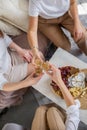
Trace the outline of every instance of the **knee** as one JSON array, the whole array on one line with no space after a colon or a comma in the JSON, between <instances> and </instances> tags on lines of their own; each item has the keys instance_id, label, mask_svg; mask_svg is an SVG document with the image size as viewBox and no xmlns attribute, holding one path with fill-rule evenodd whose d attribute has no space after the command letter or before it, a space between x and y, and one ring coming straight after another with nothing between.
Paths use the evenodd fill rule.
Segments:
<instances>
[{"instance_id":1,"label":"knee","mask_svg":"<svg viewBox=\"0 0 87 130\"><path fill-rule=\"evenodd\" d=\"M64 122L65 122L66 116L63 110L59 110L59 109L55 107L50 107L52 108L49 108L47 112L49 117L50 114L53 114L56 118L56 116L60 116L63 121Z\"/></svg>"},{"instance_id":2,"label":"knee","mask_svg":"<svg viewBox=\"0 0 87 130\"><path fill-rule=\"evenodd\" d=\"M55 107L51 107L50 106L49 111L57 111L57 108Z\"/></svg>"},{"instance_id":3,"label":"knee","mask_svg":"<svg viewBox=\"0 0 87 130\"><path fill-rule=\"evenodd\" d=\"M57 108L56 107L52 107L48 109L47 114L47 119L49 128L53 129L54 130L59 130L57 129L64 130L65 128L64 123L59 113Z\"/></svg>"},{"instance_id":4,"label":"knee","mask_svg":"<svg viewBox=\"0 0 87 130\"><path fill-rule=\"evenodd\" d=\"M63 117L63 116L59 109L55 107L52 107L48 109L47 114L47 115L51 115L51 114L55 116L55 118L57 114L58 115L61 117Z\"/></svg>"},{"instance_id":5,"label":"knee","mask_svg":"<svg viewBox=\"0 0 87 130\"><path fill-rule=\"evenodd\" d=\"M51 117L52 118L51 116L54 116L55 117L57 112L57 108L53 107L52 107L48 109L47 114L47 118Z\"/></svg>"},{"instance_id":6,"label":"knee","mask_svg":"<svg viewBox=\"0 0 87 130\"><path fill-rule=\"evenodd\" d=\"M61 47L60 45L60 47L65 50L68 51L70 51L71 47L71 44L66 44L65 42L65 45Z\"/></svg>"},{"instance_id":7,"label":"knee","mask_svg":"<svg viewBox=\"0 0 87 130\"><path fill-rule=\"evenodd\" d=\"M64 41L61 40L60 42L58 41L55 43L54 43L57 47L61 47L63 49L67 51L70 51L71 47L71 44L68 38Z\"/></svg>"},{"instance_id":8,"label":"knee","mask_svg":"<svg viewBox=\"0 0 87 130\"><path fill-rule=\"evenodd\" d=\"M36 113L46 112L47 111L47 107L45 106L41 106L37 108Z\"/></svg>"},{"instance_id":9,"label":"knee","mask_svg":"<svg viewBox=\"0 0 87 130\"><path fill-rule=\"evenodd\" d=\"M73 38L75 42L76 44L77 42L77 46L78 45L83 42L85 42L86 38L85 34L83 34L83 36L78 39L74 38Z\"/></svg>"}]
</instances>

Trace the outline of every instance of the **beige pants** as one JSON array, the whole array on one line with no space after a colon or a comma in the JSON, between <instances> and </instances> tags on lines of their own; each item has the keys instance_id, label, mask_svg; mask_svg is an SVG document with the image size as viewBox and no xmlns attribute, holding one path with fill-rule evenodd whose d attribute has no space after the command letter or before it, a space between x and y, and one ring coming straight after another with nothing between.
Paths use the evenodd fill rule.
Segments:
<instances>
[{"instance_id":1,"label":"beige pants","mask_svg":"<svg viewBox=\"0 0 87 130\"><path fill-rule=\"evenodd\" d=\"M36 111L32 124L31 130L65 130L65 123L64 125L65 118L63 114L62 115L61 111L59 111L56 107L52 107L48 108L47 106L42 106L40 107L36 110Z\"/></svg>"},{"instance_id":2,"label":"beige pants","mask_svg":"<svg viewBox=\"0 0 87 130\"><path fill-rule=\"evenodd\" d=\"M11 52L11 51L9 52L11 57L12 67L10 68L9 69L7 73L5 74L4 75L8 81L9 82L19 82L19 81L24 79L27 75L28 67L28 63L25 63L23 59L21 57L20 58L16 52ZM24 95L27 89L28 88L23 88L25 89L22 89L15 91L8 92L0 90L0 109L2 109L6 107L11 107L9 106L17 105L21 103L23 99L23 95Z\"/></svg>"},{"instance_id":3,"label":"beige pants","mask_svg":"<svg viewBox=\"0 0 87 130\"><path fill-rule=\"evenodd\" d=\"M39 25L39 30L45 35L58 47L60 47L68 51L70 50L71 45L69 40L67 36L66 36L61 28L62 27L66 29L70 32L72 37L74 36L73 34L74 22L72 18L69 14L68 12L66 13L62 16L58 18L52 19L46 19L39 17L39 22L38 27ZM75 41L80 49L87 55L87 31L83 25L81 23L81 25L83 29L83 33L84 31L83 37L77 41Z\"/></svg>"}]
</instances>

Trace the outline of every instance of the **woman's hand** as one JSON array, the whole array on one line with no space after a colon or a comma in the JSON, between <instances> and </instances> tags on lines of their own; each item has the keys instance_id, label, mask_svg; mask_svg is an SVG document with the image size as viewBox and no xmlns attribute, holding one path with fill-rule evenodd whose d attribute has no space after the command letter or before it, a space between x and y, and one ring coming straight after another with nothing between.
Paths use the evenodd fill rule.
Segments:
<instances>
[{"instance_id":1,"label":"woman's hand","mask_svg":"<svg viewBox=\"0 0 87 130\"><path fill-rule=\"evenodd\" d=\"M30 63L32 61L33 55L32 51L27 49L20 49L22 50L18 52L20 56L24 58L26 61Z\"/></svg>"},{"instance_id":2,"label":"woman's hand","mask_svg":"<svg viewBox=\"0 0 87 130\"><path fill-rule=\"evenodd\" d=\"M36 51L33 55L32 63L34 64L35 63L35 59L39 59L42 63L44 59L44 57L41 51Z\"/></svg>"},{"instance_id":3,"label":"woman's hand","mask_svg":"<svg viewBox=\"0 0 87 130\"><path fill-rule=\"evenodd\" d=\"M80 22L77 22L74 26L74 38L76 42L82 38L83 36L83 30Z\"/></svg>"},{"instance_id":4,"label":"woman's hand","mask_svg":"<svg viewBox=\"0 0 87 130\"><path fill-rule=\"evenodd\" d=\"M61 81L62 83L61 71L53 65L49 65L51 66L51 72L48 71L47 73L51 78L57 85L60 85Z\"/></svg>"},{"instance_id":5,"label":"woman's hand","mask_svg":"<svg viewBox=\"0 0 87 130\"><path fill-rule=\"evenodd\" d=\"M32 74L28 76L28 77L21 81L12 83L8 83L4 84L3 89L4 91L8 91L8 92L17 90L31 86L37 83L41 78L43 74L40 75L36 77L35 76L34 77L35 73L32 73Z\"/></svg>"},{"instance_id":6,"label":"woman's hand","mask_svg":"<svg viewBox=\"0 0 87 130\"><path fill-rule=\"evenodd\" d=\"M37 82L41 79L43 74L38 75L40 76L35 76L35 73L33 73L27 77L24 81L26 83L26 87L29 86L33 86L31 85L37 84Z\"/></svg>"}]
</instances>

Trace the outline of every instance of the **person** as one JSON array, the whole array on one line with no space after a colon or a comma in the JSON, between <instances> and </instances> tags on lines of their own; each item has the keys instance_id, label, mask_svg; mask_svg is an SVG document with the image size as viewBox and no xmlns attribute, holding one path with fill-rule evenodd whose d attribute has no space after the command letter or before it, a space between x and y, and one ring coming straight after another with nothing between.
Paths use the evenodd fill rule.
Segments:
<instances>
[{"instance_id":1,"label":"person","mask_svg":"<svg viewBox=\"0 0 87 130\"><path fill-rule=\"evenodd\" d=\"M40 80L41 76L42 75L40 75L36 77L32 76L34 75L35 68L33 64L31 62L33 55L31 51L32 50L27 50L22 48L12 41L12 39L0 30L0 111L1 113L4 108L7 108L11 106L20 104L22 100L23 96L27 90L27 87L37 83Z\"/></svg>"},{"instance_id":2,"label":"person","mask_svg":"<svg viewBox=\"0 0 87 130\"><path fill-rule=\"evenodd\" d=\"M60 110L54 105L45 105L38 107L35 113L31 127L31 130L76 130L78 129L79 121L80 123L79 114L79 110L80 104L79 100L74 100L72 96L67 88L64 83L61 77L61 73L60 70L55 67L56 66L51 65L51 71L52 73L47 72L47 73L53 81L55 81L58 86L59 86L62 93L65 101L67 105L68 109L67 107L66 114L62 111L64 110ZM26 129L21 126L17 124L13 123L7 123L3 128L2 130L24 130Z\"/></svg>"},{"instance_id":3,"label":"person","mask_svg":"<svg viewBox=\"0 0 87 130\"><path fill-rule=\"evenodd\" d=\"M37 29L38 29L46 36L58 47L60 47L68 51L69 51L71 46L68 38L64 33L62 29L63 28L67 29L70 33L72 37L76 43L79 48L87 55L87 30L82 24L80 21L78 14L78 12L76 0L60 0L62 1L56 0L50 0L52 1L46 0L29 0L29 21L28 36L28 40L31 47L33 51L34 57L38 57L40 60L41 58L39 54L39 50L37 36Z\"/></svg>"},{"instance_id":4,"label":"person","mask_svg":"<svg viewBox=\"0 0 87 130\"><path fill-rule=\"evenodd\" d=\"M52 73L48 72L47 73L50 77L59 87L61 91L68 108L67 107L66 113L66 117L63 114L63 112L57 109L59 108L52 106L53 107L42 106L37 109L33 120L31 130L50 130L48 129L53 130L76 130L78 129L79 121L80 123L79 110L80 104L79 100L74 100L74 99L64 83L62 79L60 70L55 67L56 66L51 65L51 67ZM65 120L65 119L65 118L67 119ZM65 122L64 124L64 120Z\"/></svg>"}]
</instances>

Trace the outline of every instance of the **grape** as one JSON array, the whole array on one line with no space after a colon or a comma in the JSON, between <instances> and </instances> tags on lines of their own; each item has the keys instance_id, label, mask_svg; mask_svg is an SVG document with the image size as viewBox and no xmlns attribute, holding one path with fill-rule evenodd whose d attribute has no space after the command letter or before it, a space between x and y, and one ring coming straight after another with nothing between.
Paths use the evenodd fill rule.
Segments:
<instances>
[{"instance_id":1,"label":"grape","mask_svg":"<svg viewBox=\"0 0 87 130\"><path fill-rule=\"evenodd\" d=\"M59 89L60 88L56 85L57 86L52 86L55 91L58 91Z\"/></svg>"},{"instance_id":2,"label":"grape","mask_svg":"<svg viewBox=\"0 0 87 130\"><path fill-rule=\"evenodd\" d=\"M65 66L67 67L61 67L59 68L61 72L62 79L68 89L70 86L68 84L68 77L71 76L70 69L71 71L71 67L69 66ZM52 80L51 85L54 89L56 91L60 89L58 85L53 81Z\"/></svg>"}]
</instances>

